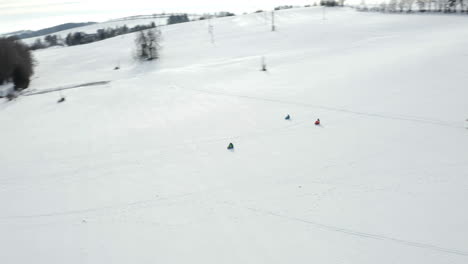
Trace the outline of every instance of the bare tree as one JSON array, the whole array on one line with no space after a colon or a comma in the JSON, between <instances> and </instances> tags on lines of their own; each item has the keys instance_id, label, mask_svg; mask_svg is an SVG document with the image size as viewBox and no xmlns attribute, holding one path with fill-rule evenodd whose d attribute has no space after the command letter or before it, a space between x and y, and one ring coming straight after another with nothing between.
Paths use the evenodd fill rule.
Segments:
<instances>
[{"instance_id":1,"label":"bare tree","mask_svg":"<svg viewBox=\"0 0 468 264\"><path fill-rule=\"evenodd\" d=\"M424 12L428 11L426 9L426 0L416 0L416 2L418 6L419 12Z\"/></svg>"},{"instance_id":2,"label":"bare tree","mask_svg":"<svg viewBox=\"0 0 468 264\"><path fill-rule=\"evenodd\" d=\"M45 42L49 43L48 44L48 46L54 46L58 45L58 39L57 35L48 35L44 37Z\"/></svg>"},{"instance_id":3,"label":"bare tree","mask_svg":"<svg viewBox=\"0 0 468 264\"><path fill-rule=\"evenodd\" d=\"M160 39L160 31L157 29L150 29L148 30L144 30L139 32L135 41L137 49L136 57L141 60L151 60L158 59L159 57L160 43L159 45Z\"/></svg>"},{"instance_id":4,"label":"bare tree","mask_svg":"<svg viewBox=\"0 0 468 264\"><path fill-rule=\"evenodd\" d=\"M33 50L42 49L46 47L46 46L42 41L40 38L37 38L31 46L30 44L30 49Z\"/></svg>"},{"instance_id":5,"label":"bare tree","mask_svg":"<svg viewBox=\"0 0 468 264\"><path fill-rule=\"evenodd\" d=\"M446 8L446 12L456 12L456 10L457 0L448 0L447 3Z\"/></svg>"},{"instance_id":6,"label":"bare tree","mask_svg":"<svg viewBox=\"0 0 468 264\"><path fill-rule=\"evenodd\" d=\"M413 12L412 7L413 9L413 5L415 1L415 0L406 0L407 12L409 13Z\"/></svg>"},{"instance_id":7,"label":"bare tree","mask_svg":"<svg viewBox=\"0 0 468 264\"><path fill-rule=\"evenodd\" d=\"M160 39L160 31L151 29L149 30L147 30L148 48L149 54L149 60L158 59L159 57L160 43L159 45Z\"/></svg>"},{"instance_id":8,"label":"bare tree","mask_svg":"<svg viewBox=\"0 0 468 264\"><path fill-rule=\"evenodd\" d=\"M390 0L387 6L387 11L392 12L396 12L397 8L397 0Z\"/></svg>"}]
</instances>

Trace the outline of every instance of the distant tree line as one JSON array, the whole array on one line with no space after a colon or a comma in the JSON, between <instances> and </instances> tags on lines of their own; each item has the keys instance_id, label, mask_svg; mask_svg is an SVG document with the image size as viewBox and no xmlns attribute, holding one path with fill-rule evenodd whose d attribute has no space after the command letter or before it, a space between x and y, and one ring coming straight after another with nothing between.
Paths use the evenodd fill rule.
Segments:
<instances>
[{"instance_id":1,"label":"distant tree line","mask_svg":"<svg viewBox=\"0 0 468 264\"><path fill-rule=\"evenodd\" d=\"M345 0L321 0L320 2L320 6L334 7L337 6L344 6L344 4Z\"/></svg>"},{"instance_id":2,"label":"distant tree line","mask_svg":"<svg viewBox=\"0 0 468 264\"><path fill-rule=\"evenodd\" d=\"M284 5L276 7L273 9L276 11L290 9L294 8L294 6L290 5Z\"/></svg>"},{"instance_id":3,"label":"distant tree line","mask_svg":"<svg viewBox=\"0 0 468 264\"><path fill-rule=\"evenodd\" d=\"M117 36L135 32L141 31L146 29L155 28L156 26L154 22L149 23L151 24L145 25L138 25L130 28L126 25L119 27L103 29L98 29L95 33L89 34L82 32L69 33L65 39L65 44L69 46L80 45L94 42L110 38Z\"/></svg>"},{"instance_id":4,"label":"distant tree line","mask_svg":"<svg viewBox=\"0 0 468 264\"><path fill-rule=\"evenodd\" d=\"M415 12L423 12L458 13L468 13L468 0L390 0L387 2L383 2L377 5L368 6L364 0L363 0L360 5L357 9L360 11L373 11L394 13L399 12L404 12L408 13Z\"/></svg>"},{"instance_id":5,"label":"distant tree line","mask_svg":"<svg viewBox=\"0 0 468 264\"><path fill-rule=\"evenodd\" d=\"M215 17L226 17L235 16L235 13L228 12L226 11L221 11L223 12L219 12L215 13Z\"/></svg>"},{"instance_id":6,"label":"distant tree line","mask_svg":"<svg viewBox=\"0 0 468 264\"><path fill-rule=\"evenodd\" d=\"M84 23L68 23L55 26L35 31L19 31L10 33L10 36L11 35L20 39L23 39L47 35L61 31L70 29L89 25L96 24L96 22L88 22Z\"/></svg>"},{"instance_id":7,"label":"distant tree line","mask_svg":"<svg viewBox=\"0 0 468 264\"><path fill-rule=\"evenodd\" d=\"M181 14L179 15L170 15L167 22L168 25L173 24L189 22L190 21L188 15L186 14Z\"/></svg>"},{"instance_id":8,"label":"distant tree line","mask_svg":"<svg viewBox=\"0 0 468 264\"><path fill-rule=\"evenodd\" d=\"M65 45L69 46L80 45L90 43L125 34L141 31L146 29L155 28L156 26L154 22L149 23L151 24L145 25L137 25L131 28L126 25L121 26L113 28L99 29L94 33L89 34L84 32L79 32L69 33L64 40L60 36L54 35L49 35L45 36L43 40L39 38L37 38L34 43L30 45L30 49L33 50L41 49L59 45Z\"/></svg>"},{"instance_id":9,"label":"distant tree line","mask_svg":"<svg viewBox=\"0 0 468 264\"><path fill-rule=\"evenodd\" d=\"M210 13L206 13L199 17L199 20L204 20L213 18L228 17L232 16L236 16L236 14L231 12L225 11L220 11L222 12Z\"/></svg>"},{"instance_id":10,"label":"distant tree line","mask_svg":"<svg viewBox=\"0 0 468 264\"><path fill-rule=\"evenodd\" d=\"M63 40L59 37L61 36L53 35L48 35L44 37L44 40L37 38L33 44L29 46L31 50L34 50L41 49L53 46L63 45Z\"/></svg>"},{"instance_id":11,"label":"distant tree line","mask_svg":"<svg viewBox=\"0 0 468 264\"><path fill-rule=\"evenodd\" d=\"M26 88L29 86L30 78L33 73L34 61L29 47L18 39L16 38L0 38L0 85L10 82L15 84L14 90L21 90Z\"/></svg>"}]
</instances>

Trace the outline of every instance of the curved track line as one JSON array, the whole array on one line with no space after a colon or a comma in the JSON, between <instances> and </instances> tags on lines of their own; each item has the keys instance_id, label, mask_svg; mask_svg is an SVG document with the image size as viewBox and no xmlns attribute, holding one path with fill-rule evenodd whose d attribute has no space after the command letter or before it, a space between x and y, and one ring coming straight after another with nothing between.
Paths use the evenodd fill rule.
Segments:
<instances>
[{"instance_id":1,"label":"curved track line","mask_svg":"<svg viewBox=\"0 0 468 264\"><path fill-rule=\"evenodd\" d=\"M200 89L188 88L177 86L173 86L173 87L185 90L189 90L196 91L204 93L217 95L230 97L234 97L254 100L261 101L278 103L298 106L305 107L316 108L325 110L330 111L347 113L357 115L373 117L395 120L408 121L417 123L421 123L455 128L464 128L463 126L439 120L424 118L397 116L367 112L356 111L343 108L331 107L320 105L311 104L277 99L271 98L267 98L245 95L227 93L223 92L211 91Z\"/></svg>"},{"instance_id":2,"label":"curved track line","mask_svg":"<svg viewBox=\"0 0 468 264\"><path fill-rule=\"evenodd\" d=\"M371 239L392 242L408 246L416 247L436 251L453 254L461 256L468 257L468 252L460 250L442 247L430 244L406 240L383 235L369 233L357 231L350 229L329 225L297 217L282 214L267 210L251 207L243 207L231 202L221 202L221 203L241 208L258 213L265 215L268 215L285 219L293 221L305 223L324 230L342 233L354 236Z\"/></svg>"},{"instance_id":3,"label":"curved track line","mask_svg":"<svg viewBox=\"0 0 468 264\"><path fill-rule=\"evenodd\" d=\"M151 203L167 201L171 201L175 199L179 199L181 198L188 197L202 193L207 191L200 191L198 192L194 192L177 195L152 199L142 200L132 202L118 205L111 205L92 208L77 210L73 210L53 212L40 214L24 215L14 215L10 216L0 217L0 221L2 220L19 219L27 219L36 218L51 217L73 215L78 215L86 213L97 212L109 210L113 210L125 208L131 208L142 205Z\"/></svg>"}]
</instances>

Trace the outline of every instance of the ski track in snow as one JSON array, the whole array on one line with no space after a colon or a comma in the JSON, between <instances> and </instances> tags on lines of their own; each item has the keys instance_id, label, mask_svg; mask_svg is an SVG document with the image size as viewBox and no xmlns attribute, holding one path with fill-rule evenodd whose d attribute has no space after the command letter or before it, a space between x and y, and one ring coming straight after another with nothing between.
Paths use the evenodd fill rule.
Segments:
<instances>
[{"instance_id":1,"label":"ski track in snow","mask_svg":"<svg viewBox=\"0 0 468 264\"><path fill-rule=\"evenodd\" d=\"M296 121L289 125L266 129L262 131L259 131L238 135L195 140L189 140L179 144L174 144L162 145L154 147L154 150L150 150L138 151L140 157L147 156L153 156L156 154L161 154L165 150L177 148L181 148L185 149L187 146L203 144L212 144L220 142L224 142L227 140L238 140L243 139L248 140L252 140L258 137L268 135L298 127L309 121L303 120L301 121ZM28 186L37 186L37 183L57 179L75 179L73 175L80 174L77 172L92 171L103 167L102 163L96 164L78 168L79 169L73 169L74 172L66 176L63 176L63 172L51 174L47 177L38 178L24 183L12 183L9 181L17 179L17 177L0 178L0 191L5 189L13 185ZM121 155L122 159L116 159L110 162L106 162L105 165L110 167L121 164L126 160L126 155L133 152L131 150L127 150L123 151L115 151L110 154L113 156ZM102 156L102 153L98 153L92 154L89 153L81 155L76 155L72 157L66 157L66 161L76 160L80 160L91 155ZM103 175L98 177L104 177ZM87 180L90 177L86 177Z\"/></svg>"},{"instance_id":2,"label":"ski track in snow","mask_svg":"<svg viewBox=\"0 0 468 264\"><path fill-rule=\"evenodd\" d=\"M278 99L236 94L229 93L216 91L212 91L200 89L182 87L178 86L173 87L178 88L185 90L195 91L203 93L216 95L223 96L241 98L269 102L291 105L305 107L321 109L329 111L346 113L356 115L372 117L394 120L407 121L411 122L427 124L455 128L466 128L462 125L459 125L452 123L434 119L426 118L415 117L391 115L375 113L367 112L363 112L346 109L342 108L325 106L298 102L289 101Z\"/></svg>"},{"instance_id":3,"label":"ski track in snow","mask_svg":"<svg viewBox=\"0 0 468 264\"><path fill-rule=\"evenodd\" d=\"M396 238L390 236L363 232L331 225L324 224L319 222L280 213L255 207L247 206L243 206L231 201L215 201L216 204L227 205L231 207L244 209L249 211L263 215L276 217L288 220L307 224L323 230L335 232L362 238L395 243L403 245L457 255L461 256L468 257L468 252L456 249L442 247L435 245ZM78 210L73 210L49 213L32 215L21 215L2 217L0 219L2 221L37 218L77 215L83 217L88 213L106 212L118 210L126 210L123 208L138 208L147 204L151 207L155 206L155 203L162 202L172 202L176 199L189 197L207 192L206 190L206 191L189 193L153 199L142 200L119 205L114 205ZM138 221L141 223L162 224L154 221L142 221ZM330 192L333 188L332 188L325 192Z\"/></svg>"},{"instance_id":4,"label":"ski track in snow","mask_svg":"<svg viewBox=\"0 0 468 264\"><path fill-rule=\"evenodd\" d=\"M21 95L26 96L30 96L43 94L60 91L64 90L80 88L84 87L95 86L105 85L111 82L109 81L98 81L96 82L91 82L66 86L54 88L46 89L42 89L37 91L33 90L29 90L24 92L25 93L21 93Z\"/></svg>"},{"instance_id":5,"label":"ski track in snow","mask_svg":"<svg viewBox=\"0 0 468 264\"><path fill-rule=\"evenodd\" d=\"M222 203L236 207L240 207L253 212L259 213L264 215L268 215L289 220L303 223L308 224L321 229L345 234L359 237L364 238L385 241L392 242L404 245L409 246L431 250L447 253L468 257L468 251L464 251L455 249L441 247L434 245L406 240L395 238L388 236L357 231L340 227L329 225L324 224L310 220L305 219L287 215L268 210L261 209L253 207L243 207L231 202L220 202Z\"/></svg>"},{"instance_id":6,"label":"ski track in snow","mask_svg":"<svg viewBox=\"0 0 468 264\"><path fill-rule=\"evenodd\" d=\"M468 252L456 249L442 247L435 245L396 238L390 236L363 232L322 223L298 217L288 215L269 210L259 208L250 206L243 206L237 203L230 201L215 201L207 203L209 204L215 203L216 204L226 205L235 208L239 208L263 215L276 217L288 220L307 224L323 230L340 233L357 237L395 243L408 246L457 255L461 256L468 257ZM88 213L98 213L118 210L135 209L146 209L145 205L153 207L160 202L173 202L178 199L189 197L205 193L210 190L206 190L199 192L187 193L173 196L142 200L119 205L114 205L78 210L73 210L31 215L20 215L1 217L0 220L4 221L13 220L50 217L55 217L77 215L83 217ZM139 223L144 224L163 224L158 222L141 220ZM327 193L334 190L336 188L331 188L326 191ZM219 189L214 190L219 192Z\"/></svg>"},{"instance_id":7,"label":"ski track in snow","mask_svg":"<svg viewBox=\"0 0 468 264\"><path fill-rule=\"evenodd\" d=\"M102 206L100 207L83 209L79 210L73 210L54 212L40 214L24 215L16 215L10 216L0 217L0 221L1 220L5 221L13 219L28 219L50 217L54 217L74 215L82 215L88 213L104 212L107 211L119 210L123 208L129 208L138 207L147 204L153 204L159 202L171 202L177 199L188 197L205 192L208 190L203 191L195 192L176 195L165 197L160 197L152 199L141 200L123 204L117 205Z\"/></svg>"}]
</instances>

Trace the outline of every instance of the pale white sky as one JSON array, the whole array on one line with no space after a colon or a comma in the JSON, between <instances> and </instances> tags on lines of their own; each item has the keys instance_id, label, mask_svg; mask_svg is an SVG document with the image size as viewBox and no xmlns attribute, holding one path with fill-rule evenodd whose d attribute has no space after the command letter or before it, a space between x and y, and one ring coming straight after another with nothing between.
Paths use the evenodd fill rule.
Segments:
<instances>
[{"instance_id":1,"label":"pale white sky","mask_svg":"<svg viewBox=\"0 0 468 264\"><path fill-rule=\"evenodd\" d=\"M20 30L35 30L60 24L70 22L81 22L94 21L98 22L120 17L141 14L150 14L164 12L177 12L200 13L208 12L229 11L238 14L245 12L252 12L259 9L271 9L276 6L283 5L301 5L312 4L320 0L129 0L125 1L111 0L0 0L0 33L5 33Z\"/></svg>"}]
</instances>

